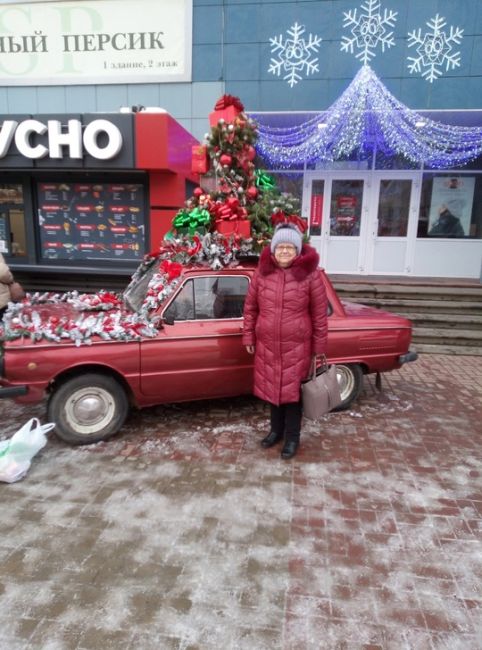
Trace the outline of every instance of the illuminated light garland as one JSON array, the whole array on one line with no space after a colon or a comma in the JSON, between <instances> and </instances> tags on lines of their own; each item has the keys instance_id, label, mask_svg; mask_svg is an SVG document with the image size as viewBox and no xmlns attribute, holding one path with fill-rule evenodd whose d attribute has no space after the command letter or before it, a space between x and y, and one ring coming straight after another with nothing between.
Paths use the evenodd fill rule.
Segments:
<instances>
[{"instance_id":1,"label":"illuminated light garland","mask_svg":"<svg viewBox=\"0 0 482 650\"><path fill-rule=\"evenodd\" d=\"M476 158L482 153L482 127L464 127L448 125L429 119L398 101L387 89L369 66L365 65L359 71L349 86L327 111L321 112L299 125L282 128L271 127L262 123L263 115L249 114L258 121L259 138L256 145L257 152L270 168L286 168L319 162L331 162L347 158L352 155L362 155L374 150L388 156L401 155L411 162L439 169L463 165Z\"/></svg>"}]
</instances>

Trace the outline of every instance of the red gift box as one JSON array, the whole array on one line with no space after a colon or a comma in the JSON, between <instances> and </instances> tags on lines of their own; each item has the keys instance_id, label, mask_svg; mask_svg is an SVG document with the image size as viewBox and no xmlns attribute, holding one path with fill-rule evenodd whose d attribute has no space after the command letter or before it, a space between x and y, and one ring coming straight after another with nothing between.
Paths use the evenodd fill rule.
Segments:
<instances>
[{"instance_id":1,"label":"red gift box","mask_svg":"<svg viewBox=\"0 0 482 650\"><path fill-rule=\"evenodd\" d=\"M220 119L224 119L225 123L230 123L234 122L235 118L240 114L240 110L236 106L231 105L223 109L214 111L209 114L209 121L211 126L213 127L217 126Z\"/></svg>"},{"instance_id":2,"label":"red gift box","mask_svg":"<svg viewBox=\"0 0 482 650\"><path fill-rule=\"evenodd\" d=\"M205 145L197 145L192 147L192 162L191 167L193 173L206 174L209 168L209 162L207 148Z\"/></svg>"},{"instance_id":3,"label":"red gift box","mask_svg":"<svg viewBox=\"0 0 482 650\"><path fill-rule=\"evenodd\" d=\"M216 226L217 231L224 236L237 235L246 239L251 238L251 224L249 220L236 219L234 220L224 220L217 223Z\"/></svg>"}]
</instances>

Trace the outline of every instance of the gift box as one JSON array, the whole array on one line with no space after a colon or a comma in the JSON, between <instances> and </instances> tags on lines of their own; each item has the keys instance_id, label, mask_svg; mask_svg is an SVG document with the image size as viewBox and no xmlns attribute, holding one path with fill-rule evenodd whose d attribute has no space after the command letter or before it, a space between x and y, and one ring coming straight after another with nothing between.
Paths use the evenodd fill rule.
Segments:
<instances>
[{"instance_id":1,"label":"gift box","mask_svg":"<svg viewBox=\"0 0 482 650\"><path fill-rule=\"evenodd\" d=\"M209 120L210 126L214 127L218 125L219 120L222 119L227 123L232 123L241 111L236 107L232 105L222 109L213 111L209 115Z\"/></svg>"},{"instance_id":2,"label":"gift box","mask_svg":"<svg viewBox=\"0 0 482 650\"><path fill-rule=\"evenodd\" d=\"M192 162L191 167L193 173L205 174L209 169L209 162L207 148L205 145L197 145L192 147Z\"/></svg>"},{"instance_id":3,"label":"gift box","mask_svg":"<svg viewBox=\"0 0 482 650\"><path fill-rule=\"evenodd\" d=\"M251 238L251 225L250 220L236 219L234 220L225 220L221 221L216 224L216 228L219 233L225 236L236 235L241 237L247 239Z\"/></svg>"}]
</instances>

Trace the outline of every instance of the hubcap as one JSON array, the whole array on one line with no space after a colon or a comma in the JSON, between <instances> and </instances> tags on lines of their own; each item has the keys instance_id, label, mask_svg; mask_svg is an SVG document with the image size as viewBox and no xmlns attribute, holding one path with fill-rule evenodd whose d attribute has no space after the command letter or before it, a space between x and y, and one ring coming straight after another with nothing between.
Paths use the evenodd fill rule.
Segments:
<instances>
[{"instance_id":1,"label":"hubcap","mask_svg":"<svg viewBox=\"0 0 482 650\"><path fill-rule=\"evenodd\" d=\"M348 367L344 366L336 366L336 372L342 400L343 402L347 399L354 389L355 383L353 374Z\"/></svg>"},{"instance_id":2,"label":"hubcap","mask_svg":"<svg viewBox=\"0 0 482 650\"><path fill-rule=\"evenodd\" d=\"M77 390L73 393L67 402L65 408L66 417L69 424L77 433L84 434L88 434L95 433L105 428L115 415L115 403L110 393L104 389L99 387L88 387Z\"/></svg>"}]
</instances>

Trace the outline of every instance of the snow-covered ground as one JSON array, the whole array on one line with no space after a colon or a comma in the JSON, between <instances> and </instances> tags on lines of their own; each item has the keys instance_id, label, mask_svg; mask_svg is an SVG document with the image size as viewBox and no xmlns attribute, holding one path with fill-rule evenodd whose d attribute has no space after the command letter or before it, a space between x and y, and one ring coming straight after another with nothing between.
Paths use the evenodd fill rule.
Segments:
<instances>
[{"instance_id":1,"label":"snow-covered ground","mask_svg":"<svg viewBox=\"0 0 482 650\"><path fill-rule=\"evenodd\" d=\"M107 443L72 449L52 437L22 482L0 486L0 648L56 650L152 649L341 650L361 649L478 650L482 647L482 363L475 357L423 356L418 362L384 377L384 391L378 394L370 377L361 397L349 412L328 415L319 423L305 423L300 454L291 462L281 461L278 447L265 452L258 445L267 428L267 408L253 398L163 406L132 414L120 434ZM4 439L32 415L45 420L45 405L27 408L6 400L0 403Z\"/></svg>"}]
</instances>

